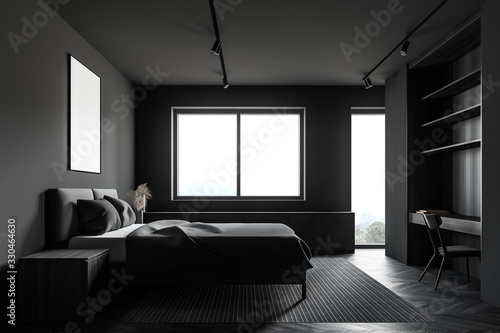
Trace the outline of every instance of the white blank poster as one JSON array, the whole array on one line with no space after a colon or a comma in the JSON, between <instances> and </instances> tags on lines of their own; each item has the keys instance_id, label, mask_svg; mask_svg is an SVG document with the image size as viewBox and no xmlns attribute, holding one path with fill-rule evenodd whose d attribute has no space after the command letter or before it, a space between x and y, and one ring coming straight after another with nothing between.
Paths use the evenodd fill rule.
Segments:
<instances>
[{"instance_id":1,"label":"white blank poster","mask_svg":"<svg viewBox=\"0 0 500 333\"><path fill-rule=\"evenodd\" d=\"M96 173L100 173L101 165L100 157L101 153L100 110L100 78L70 55L70 164L70 170Z\"/></svg>"}]
</instances>

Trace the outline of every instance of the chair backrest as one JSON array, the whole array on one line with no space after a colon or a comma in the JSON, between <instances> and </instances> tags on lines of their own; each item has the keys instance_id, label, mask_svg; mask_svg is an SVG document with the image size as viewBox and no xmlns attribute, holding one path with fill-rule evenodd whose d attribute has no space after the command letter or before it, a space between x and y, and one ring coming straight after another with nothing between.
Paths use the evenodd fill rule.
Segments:
<instances>
[{"instance_id":1,"label":"chair backrest","mask_svg":"<svg viewBox=\"0 0 500 333\"><path fill-rule=\"evenodd\" d=\"M446 247L442 237L440 229L440 225L442 224L442 220L440 214L422 214L425 222L427 231L429 235L432 245L434 249L435 253L437 253L439 247L442 247L444 252L446 253Z\"/></svg>"}]
</instances>

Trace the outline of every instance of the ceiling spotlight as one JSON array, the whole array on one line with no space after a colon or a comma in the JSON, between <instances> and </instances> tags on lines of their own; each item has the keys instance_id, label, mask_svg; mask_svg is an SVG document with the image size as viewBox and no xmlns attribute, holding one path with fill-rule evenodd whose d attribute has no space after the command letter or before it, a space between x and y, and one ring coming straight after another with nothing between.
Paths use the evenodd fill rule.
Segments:
<instances>
[{"instance_id":1,"label":"ceiling spotlight","mask_svg":"<svg viewBox=\"0 0 500 333\"><path fill-rule=\"evenodd\" d=\"M221 47L220 41L216 40L211 50L214 55L219 55L220 53L220 45Z\"/></svg>"},{"instance_id":2,"label":"ceiling spotlight","mask_svg":"<svg viewBox=\"0 0 500 333\"><path fill-rule=\"evenodd\" d=\"M401 56L406 56L407 54L408 48L410 44L409 40L405 40L405 42L403 44L402 48L400 52Z\"/></svg>"},{"instance_id":3,"label":"ceiling spotlight","mask_svg":"<svg viewBox=\"0 0 500 333\"><path fill-rule=\"evenodd\" d=\"M226 77L224 77L223 80L223 88L226 89L229 87L229 84Z\"/></svg>"},{"instance_id":4,"label":"ceiling spotlight","mask_svg":"<svg viewBox=\"0 0 500 333\"><path fill-rule=\"evenodd\" d=\"M369 78L365 78L364 80L365 84L365 89L369 89L369 88L373 87L373 85L370 79Z\"/></svg>"}]
</instances>

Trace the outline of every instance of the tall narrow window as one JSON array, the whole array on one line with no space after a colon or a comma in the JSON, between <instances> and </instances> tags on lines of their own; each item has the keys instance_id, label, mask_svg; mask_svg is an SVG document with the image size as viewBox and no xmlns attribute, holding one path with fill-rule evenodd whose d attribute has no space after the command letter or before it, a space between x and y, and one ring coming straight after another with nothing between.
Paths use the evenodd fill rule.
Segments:
<instances>
[{"instance_id":1,"label":"tall narrow window","mask_svg":"<svg viewBox=\"0 0 500 333\"><path fill-rule=\"evenodd\" d=\"M187 199L201 196L216 199L243 200L277 200L304 199L304 124L305 112L303 108L172 108L173 162L174 199Z\"/></svg>"},{"instance_id":2,"label":"tall narrow window","mask_svg":"<svg viewBox=\"0 0 500 333\"><path fill-rule=\"evenodd\" d=\"M355 214L355 244L385 244L385 115L380 113L380 110L353 110L351 122L352 128L352 194L352 210Z\"/></svg>"}]
</instances>

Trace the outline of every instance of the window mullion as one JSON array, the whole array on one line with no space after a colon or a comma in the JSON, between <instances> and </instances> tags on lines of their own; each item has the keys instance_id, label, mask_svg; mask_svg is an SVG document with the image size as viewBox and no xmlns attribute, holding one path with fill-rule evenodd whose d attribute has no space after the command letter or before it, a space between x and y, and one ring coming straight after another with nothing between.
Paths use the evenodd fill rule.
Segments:
<instances>
[{"instance_id":1,"label":"window mullion","mask_svg":"<svg viewBox=\"0 0 500 333\"><path fill-rule=\"evenodd\" d=\"M236 173L237 181L237 192L236 196L239 197L241 196L241 182L240 180L241 172L240 168L241 164L241 156L240 152L241 144L240 126L241 122L241 113L237 113L237 138L236 142L237 148L236 146L237 152L237 175Z\"/></svg>"},{"instance_id":2,"label":"window mullion","mask_svg":"<svg viewBox=\"0 0 500 333\"><path fill-rule=\"evenodd\" d=\"M178 189L178 128L177 130L178 122L178 112L173 112L172 121L172 143L173 141L172 150L172 154L171 167L173 172L171 182L172 180L172 198L176 198L179 194Z\"/></svg>"}]
</instances>

